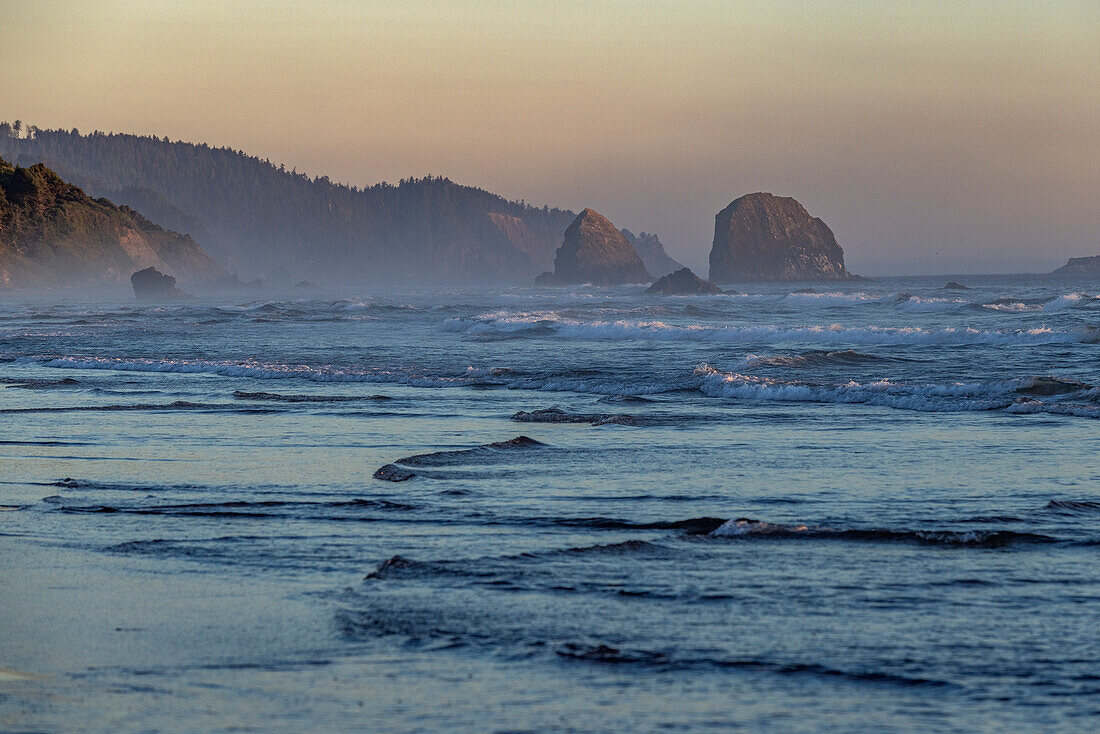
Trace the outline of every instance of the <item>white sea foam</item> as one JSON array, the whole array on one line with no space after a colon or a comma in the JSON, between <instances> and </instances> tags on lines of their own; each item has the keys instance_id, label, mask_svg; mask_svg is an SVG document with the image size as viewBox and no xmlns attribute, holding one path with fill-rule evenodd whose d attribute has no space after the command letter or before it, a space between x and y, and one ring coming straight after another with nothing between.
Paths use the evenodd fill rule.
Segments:
<instances>
[{"instance_id":1,"label":"white sea foam","mask_svg":"<svg viewBox=\"0 0 1100 734\"><path fill-rule=\"evenodd\" d=\"M1081 292L1076 292L1060 296L1042 305L1043 312L1053 312L1060 311L1066 308L1081 305L1090 301L1094 300L1094 296L1090 294Z\"/></svg>"},{"instance_id":2,"label":"white sea foam","mask_svg":"<svg viewBox=\"0 0 1100 734\"><path fill-rule=\"evenodd\" d=\"M806 307L827 307L844 306L868 303L893 303L896 299L896 294L890 295L872 294L863 292L853 293L831 292L801 292L788 294L781 299L785 305L794 305Z\"/></svg>"},{"instance_id":3,"label":"white sea foam","mask_svg":"<svg viewBox=\"0 0 1100 734\"><path fill-rule=\"evenodd\" d=\"M932 298L910 297L910 298L899 300L896 305L901 310L913 312L937 312L954 310L969 304L969 301L963 299L941 298Z\"/></svg>"},{"instance_id":4,"label":"white sea foam","mask_svg":"<svg viewBox=\"0 0 1100 734\"><path fill-rule=\"evenodd\" d=\"M998 300L988 303L982 304L984 308L996 311L1015 313L1025 313L1032 312L1055 313L1070 308L1084 305L1097 299L1097 296L1083 292L1074 292L1056 297L1048 301L1039 303L1032 302L1014 301L1008 298Z\"/></svg>"}]
</instances>

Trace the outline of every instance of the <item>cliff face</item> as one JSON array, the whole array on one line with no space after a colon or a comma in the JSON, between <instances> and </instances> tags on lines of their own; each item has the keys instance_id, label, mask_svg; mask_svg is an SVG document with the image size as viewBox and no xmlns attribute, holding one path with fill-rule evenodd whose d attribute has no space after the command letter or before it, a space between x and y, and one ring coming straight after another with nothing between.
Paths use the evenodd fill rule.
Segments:
<instances>
[{"instance_id":1,"label":"cliff face","mask_svg":"<svg viewBox=\"0 0 1100 734\"><path fill-rule=\"evenodd\" d=\"M643 232L637 235L626 229L620 230L625 238L632 244L645 265L647 271L652 275L659 278L682 269L684 266L670 257L666 252L662 243L656 235Z\"/></svg>"},{"instance_id":2,"label":"cliff face","mask_svg":"<svg viewBox=\"0 0 1100 734\"><path fill-rule=\"evenodd\" d=\"M224 275L224 270L189 237L162 229L128 207L117 207L105 199L93 200L79 188L64 181L44 165L38 164L26 168L14 167L0 159L0 288L45 285L82 285L125 281L136 270L153 267L176 274L183 280L204 280Z\"/></svg>"},{"instance_id":3,"label":"cliff face","mask_svg":"<svg viewBox=\"0 0 1100 734\"><path fill-rule=\"evenodd\" d=\"M1057 275L1071 276L1100 277L1100 255L1097 256L1070 258L1067 264L1055 270L1052 274Z\"/></svg>"},{"instance_id":4,"label":"cliff face","mask_svg":"<svg viewBox=\"0 0 1100 734\"><path fill-rule=\"evenodd\" d=\"M842 250L828 226L820 219L811 216L799 202L790 197L779 197L766 193L755 193L738 198L716 215L714 240L710 258L710 278L713 282L843 280L852 278L845 268Z\"/></svg>"},{"instance_id":5,"label":"cliff face","mask_svg":"<svg viewBox=\"0 0 1100 734\"><path fill-rule=\"evenodd\" d=\"M557 283L590 283L602 285L648 282L651 278L636 250L624 236L610 221L594 210L585 208L566 230L563 243L556 252L554 278Z\"/></svg>"}]
</instances>

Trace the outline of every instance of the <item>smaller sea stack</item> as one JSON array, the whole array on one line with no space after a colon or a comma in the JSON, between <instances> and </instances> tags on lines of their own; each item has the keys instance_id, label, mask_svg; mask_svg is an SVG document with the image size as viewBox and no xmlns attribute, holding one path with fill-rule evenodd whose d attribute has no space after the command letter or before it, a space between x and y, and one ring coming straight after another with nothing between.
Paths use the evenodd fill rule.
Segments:
<instances>
[{"instance_id":1,"label":"smaller sea stack","mask_svg":"<svg viewBox=\"0 0 1100 734\"><path fill-rule=\"evenodd\" d=\"M173 276L162 273L151 266L132 274L130 279L137 300L144 302L156 302L184 300L192 297L175 287L176 280Z\"/></svg>"},{"instance_id":2,"label":"smaller sea stack","mask_svg":"<svg viewBox=\"0 0 1100 734\"><path fill-rule=\"evenodd\" d=\"M557 250L554 262L555 268L552 278L545 274L539 277L537 282L541 283L614 285L619 284L648 282L652 280L635 248L617 228L602 215L587 207L574 220L565 232L563 244Z\"/></svg>"}]
</instances>

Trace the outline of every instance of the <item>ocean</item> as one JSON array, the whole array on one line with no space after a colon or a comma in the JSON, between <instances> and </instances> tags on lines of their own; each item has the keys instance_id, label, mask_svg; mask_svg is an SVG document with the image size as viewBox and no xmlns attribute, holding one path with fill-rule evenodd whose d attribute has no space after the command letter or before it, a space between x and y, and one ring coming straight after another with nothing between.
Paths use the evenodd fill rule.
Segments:
<instances>
[{"instance_id":1,"label":"ocean","mask_svg":"<svg viewBox=\"0 0 1100 734\"><path fill-rule=\"evenodd\" d=\"M684 297L645 295L643 286L527 288L203 299L164 307L135 305L127 293L80 298L58 293L0 304L0 729L24 731L727 731L1091 731L1100 718L1100 285L1032 276L965 276L969 290L943 290L946 278L887 278L834 285L742 285L738 294Z\"/></svg>"}]
</instances>

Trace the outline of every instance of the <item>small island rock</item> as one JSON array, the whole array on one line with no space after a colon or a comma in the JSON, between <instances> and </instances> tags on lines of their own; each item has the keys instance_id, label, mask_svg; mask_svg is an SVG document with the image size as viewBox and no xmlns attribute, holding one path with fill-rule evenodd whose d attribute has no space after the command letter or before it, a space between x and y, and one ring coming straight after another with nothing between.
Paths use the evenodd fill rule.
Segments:
<instances>
[{"instance_id":1,"label":"small island rock","mask_svg":"<svg viewBox=\"0 0 1100 734\"><path fill-rule=\"evenodd\" d=\"M191 298L191 296L175 287L176 279L169 275L162 273L151 266L131 274L131 283L136 297L139 301L152 302L179 300Z\"/></svg>"},{"instance_id":2,"label":"small island rock","mask_svg":"<svg viewBox=\"0 0 1100 734\"><path fill-rule=\"evenodd\" d=\"M719 294L723 292L718 286L711 282L697 277L689 268L685 267L661 278L647 289L647 293L670 295L694 295Z\"/></svg>"}]
</instances>

